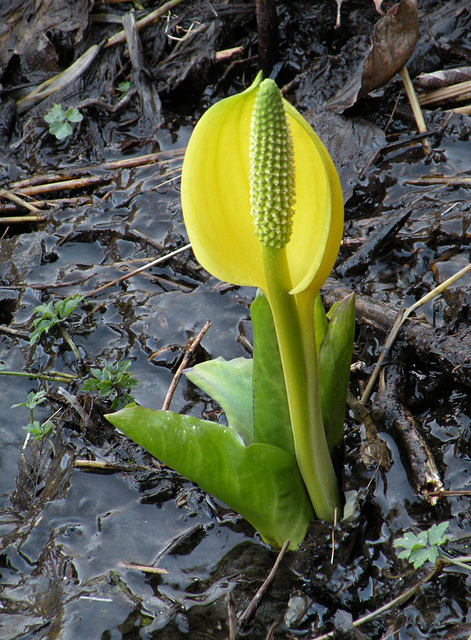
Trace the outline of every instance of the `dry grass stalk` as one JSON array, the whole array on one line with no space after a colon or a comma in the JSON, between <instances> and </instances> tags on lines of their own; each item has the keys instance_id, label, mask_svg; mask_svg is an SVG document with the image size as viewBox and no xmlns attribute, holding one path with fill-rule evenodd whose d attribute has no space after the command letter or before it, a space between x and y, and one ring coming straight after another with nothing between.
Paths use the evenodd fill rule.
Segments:
<instances>
[{"instance_id":1,"label":"dry grass stalk","mask_svg":"<svg viewBox=\"0 0 471 640\"><path fill-rule=\"evenodd\" d=\"M467 81L459 83L453 85L423 92L419 94L418 98L420 105L428 105L437 104L452 99L461 101L471 99L471 81Z\"/></svg>"}]
</instances>

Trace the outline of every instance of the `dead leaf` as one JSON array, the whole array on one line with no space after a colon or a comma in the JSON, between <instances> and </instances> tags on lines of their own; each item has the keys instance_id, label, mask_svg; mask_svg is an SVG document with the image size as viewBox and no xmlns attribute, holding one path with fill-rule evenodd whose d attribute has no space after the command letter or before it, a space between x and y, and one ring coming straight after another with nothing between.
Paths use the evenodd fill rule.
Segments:
<instances>
[{"instance_id":1,"label":"dead leaf","mask_svg":"<svg viewBox=\"0 0 471 640\"><path fill-rule=\"evenodd\" d=\"M375 27L370 48L363 63L352 79L329 103L329 108L337 113L341 113L353 105L358 100L366 96L372 91L388 82L406 63L414 51L418 38L418 12L416 0L402 0L390 9L378 22Z\"/></svg>"},{"instance_id":2,"label":"dead leaf","mask_svg":"<svg viewBox=\"0 0 471 640\"><path fill-rule=\"evenodd\" d=\"M49 64L50 51L40 42L54 33L69 33L74 44L80 42L84 32L89 22L89 16L94 0L78 0L72 3L67 0L40 0L34 1L12 0L8 9L1 14L0 42L0 69L5 70L14 53L22 59L23 54L43 51L43 61L36 59L36 67Z\"/></svg>"},{"instance_id":3,"label":"dead leaf","mask_svg":"<svg viewBox=\"0 0 471 640\"><path fill-rule=\"evenodd\" d=\"M471 80L471 65L462 67L437 71L432 73L424 73L415 78L414 84L417 88L429 90L450 86Z\"/></svg>"}]
</instances>

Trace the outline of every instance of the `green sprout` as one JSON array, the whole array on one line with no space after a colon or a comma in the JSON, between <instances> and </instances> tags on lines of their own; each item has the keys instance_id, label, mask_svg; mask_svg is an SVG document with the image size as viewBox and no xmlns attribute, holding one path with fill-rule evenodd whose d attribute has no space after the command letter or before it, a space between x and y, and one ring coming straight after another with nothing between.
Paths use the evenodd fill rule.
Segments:
<instances>
[{"instance_id":1,"label":"green sprout","mask_svg":"<svg viewBox=\"0 0 471 640\"><path fill-rule=\"evenodd\" d=\"M33 321L33 330L30 337L30 344L33 345L38 341L43 333L47 333L53 328L59 325L63 336L69 345L76 358L80 360L80 355L76 346L72 339L62 325L79 306L85 297L78 295L58 301L54 300L40 305L35 308L34 312L36 316Z\"/></svg>"},{"instance_id":2,"label":"green sprout","mask_svg":"<svg viewBox=\"0 0 471 640\"><path fill-rule=\"evenodd\" d=\"M68 108L65 112L60 104L56 103L44 117L45 121L49 124L49 133L55 136L57 140L62 140L69 136L72 132L72 128L71 123L77 123L83 121L83 115L75 108Z\"/></svg>"},{"instance_id":3,"label":"green sprout","mask_svg":"<svg viewBox=\"0 0 471 640\"><path fill-rule=\"evenodd\" d=\"M405 536L394 541L393 546L398 549L403 549L398 555L399 558L408 560L416 569L421 567L424 563L429 562L434 563L440 555L441 547L449 540L449 536L445 533L449 526L449 522L446 521L439 524L435 524L429 529L418 534L411 532L407 532Z\"/></svg>"},{"instance_id":4,"label":"green sprout","mask_svg":"<svg viewBox=\"0 0 471 640\"><path fill-rule=\"evenodd\" d=\"M117 86L117 90L121 92L122 93L126 93L130 91L132 87L132 86L131 82L127 81L122 81L124 82L120 82Z\"/></svg>"},{"instance_id":5,"label":"green sprout","mask_svg":"<svg viewBox=\"0 0 471 640\"><path fill-rule=\"evenodd\" d=\"M46 400L46 392L42 390L37 392L31 392L28 394L28 398L26 402L14 404L11 408L26 407L30 409L30 422L22 428L28 432L34 440L39 440L48 436L54 427L50 417L46 422L41 424L36 420L34 420L34 409L39 405L43 404Z\"/></svg>"},{"instance_id":6,"label":"green sprout","mask_svg":"<svg viewBox=\"0 0 471 640\"><path fill-rule=\"evenodd\" d=\"M186 373L187 377L220 404L227 417L228 426L190 416L133 406L107 416L109 421L151 454L241 514L257 529L264 541L278 549L289 539L289 549L298 548L313 517L332 522L342 515L342 495L333 461L335 447L342 442L347 392L354 334L355 308L353 296L348 297L326 316L318 291L333 268L340 245L343 228L343 205L340 181L329 154L304 118L284 99L273 81L259 76L248 90L215 103L202 117L189 140L182 171L182 208L185 225L197 260L213 276L236 285L256 287L259 293L250 307L255 340L253 360L238 358L228 362L220 358L197 365Z\"/></svg>"},{"instance_id":7,"label":"green sprout","mask_svg":"<svg viewBox=\"0 0 471 640\"><path fill-rule=\"evenodd\" d=\"M93 392L97 392L100 397L112 396L111 410L119 409L134 401L134 399L129 393L130 389L137 385L138 381L130 376L127 372L131 365L130 361L123 361L113 365L106 362L102 369L96 368L91 368L91 377L85 381L82 387L82 391Z\"/></svg>"}]
</instances>

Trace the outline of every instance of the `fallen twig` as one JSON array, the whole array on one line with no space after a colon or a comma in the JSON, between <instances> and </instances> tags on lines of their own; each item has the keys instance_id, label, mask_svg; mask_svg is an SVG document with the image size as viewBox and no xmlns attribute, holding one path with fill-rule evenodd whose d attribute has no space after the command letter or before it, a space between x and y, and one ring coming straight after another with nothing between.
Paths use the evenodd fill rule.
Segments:
<instances>
[{"instance_id":1,"label":"fallen twig","mask_svg":"<svg viewBox=\"0 0 471 640\"><path fill-rule=\"evenodd\" d=\"M88 165L81 167L71 167L64 169L63 173L59 173L45 174L14 182L9 185L10 190L20 191L25 187L33 186L39 184L62 181L66 179L76 178L97 171L102 171L117 170L142 166L149 164L159 164L168 162L182 158L185 152L185 148L179 148L152 153L130 158L125 158L93 165Z\"/></svg>"},{"instance_id":2,"label":"fallen twig","mask_svg":"<svg viewBox=\"0 0 471 640\"><path fill-rule=\"evenodd\" d=\"M210 321L206 321L202 329L192 342L187 347L183 358L172 380L166 395L162 406L162 410L165 411L169 409L171 401L179 381L184 370L188 365L196 349L211 325Z\"/></svg>"},{"instance_id":3,"label":"fallen twig","mask_svg":"<svg viewBox=\"0 0 471 640\"><path fill-rule=\"evenodd\" d=\"M121 567L128 569L137 570L149 574L167 574L170 572L167 570L162 568L145 565L136 564L132 563L121 562Z\"/></svg>"},{"instance_id":4,"label":"fallen twig","mask_svg":"<svg viewBox=\"0 0 471 640\"><path fill-rule=\"evenodd\" d=\"M108 462L97 460L78 459L74 461L75 468L86 469L91 469L118 472L129 472L139 470L150 471L155 472L157 469L147 466L129 463L120 463Z\"/></svg>"},{"instance_id":5,"label":"fallen twig","mask_svg":"<svg viewBox=\"0 0 471 640\"><path fill-rule=\"evenodd\" d=\"M454 186L455 185L467 184L471 183L471 176L468 175L464 176L460 176L457 175L453 176L424 176L420 178L416 179L412 179L404 180L405 184L420 185L425 185L442 184Z\"/></svg>"},{"instance_id":6,"label":"fallen twig","mask_svg":"<svg viewBox=\"0 0 471 640\"><path fill-rule=\"evenodd\" d=\"M50 182L33 186L25 187L21 189L21 195L37 195L43 193L47 193L67 190L71 190L84 188L110 181L112 176L100 175L93 175L80 178L67 180L63 180L56 182Z\"/></svg>"},{"instance_id":7,"label":"fallen twig","mask_svg":"<svg viewBox=\"0 0 471 640\"><path fill-rule=\"evenodd\" d=\"M29 210L34 213L40 213L36 206L31 203L26 201L20 197L15 193L8 190L0 190L0 196L10 200L16 204L20 205L20 206Z\"/></svg>"},{"instance_id":8,"label":"fallen twig","mask_svg":"<svg viewBox=\"0 0 471 640\"><path fill-rule=\"evenodd\" d=\"M433 507L438 501L436 494L444 489L432 451L426 442L413 415L398 400L400 380L399 373L390 365L381 372L379 390L375 400L382 411L386 427L393 429L394 433L399 435L408 457L411 479L416 491L424 497Z\"/></svg>"},{"instance_id":9,"label":"fallen twig","mask_svg":"<svg viewBox=\"0 0 471 640\"><path fill-rule=\"evenodd\" d=\"M14 216L0 217L0 224L18 224L38 222L42 222L46 221L48 217L43 214L41 215L34 215L18 216Z\"/></svg>"},{"instance_id":10,"label":"fallen twig","mask_svg":"<svg viewBox=\"0 0 471 640\"><path fill-rule=\"evenodd\" d=\"M419 133L427 133L427 128L420 105L407 68L405 66L399 71L404 84L405 90L409 100L412 109ZM426 154L430 153L431 149L428 139L423 139L423 149Z\"/></svg>"},{"instance_id":11,"label":"fallen twig","mask_svg":"<svg viewBox=\"0 0 471 640\"><path fill-rule=\"evenodd\" d=\"M471 98L471 81L464 81L466 82L457 83L449 86L423 92L419 94L418 98L420 105L432 105L452 99L459 100L466 100Z\"/></svg>"},{"instance_id":12,"label":"fallen twig","mask_svg":"<svg viewBox=\"0 0 471 640\"><path fill-rule=\"evenodd\" d=\"M235 610L235 606L234 599L232 591L227 594L226 598L228 615L229 640L236 640L237 632L237 626Z\"/></svg>"},{"instance_id":13,"label":"fallen twig","mask_svg":"<svg viewBox=\"0 0 471 640\"><path fill-rule=\"evenodd\" d=\"M271 584L275 576L281 562L290 544L290 540L287 540L278 554L277 558L269 574L245 610L238 618L238 622L241 626L248 623L252 618L256 611L260 602L268 588Z\"/></svg>"},{"instance_id":14,"label":"fallen twig","mask_svg":"<svg viewBox=\"0 0 471 640\"><path fill-rule=\"evenodd\" d=\"M52 95L74 81L82 74L86 71L103 47L103 43L93 45L82 54L72 65L62 72L46 80L17 102L18 113L22 113L35 104Z\"/></svg>"},{"instance_id":15,"label":"fallen twig","mask_svg":"<svg viewBox=\"0 0 471 640\"><path fill-rule=\"evenodd\" d=\"M84 297L89 297L118 283L128 279L148 269L169 259L174 257L180 253L190 248L192 245L188 244L166 255L162 256L123 276L105 284L90 292L84 294Z\"/></svg>"}]
</instances>

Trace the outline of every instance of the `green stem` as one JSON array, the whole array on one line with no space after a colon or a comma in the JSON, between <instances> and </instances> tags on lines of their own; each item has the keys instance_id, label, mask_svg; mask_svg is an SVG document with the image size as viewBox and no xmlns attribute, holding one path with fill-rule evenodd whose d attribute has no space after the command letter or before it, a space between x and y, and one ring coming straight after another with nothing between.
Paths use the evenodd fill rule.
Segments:
<instances>
[{"instance_id":1,"label":"green stem","mask_svg":"<svg viewBox=\"0 0 471 640\"><path fill-rule=\"evenodd\" d=\"M299 467L317 517L326 521L334 521L335 513L339 514L341 505L340 494L334 470L328 450L320 409L314 327L314 296L309 304L307 296L301 300L299 307L302 313L300 317L297 301L290 293L291 283L285 249L278 249L262 246L262 255L267 285L267 295L272 311L284 374L296 455ZM312 332L313 351L309 346L307 337ZM306 356L310 361L306 362Z\"/></svg>"},{"instance_id":2,"label":"green stem","mask_svg":"<svg viewBox=\"0 0 471 640\"><path fill-rule=\"evenodd\" d=\"M316 468L320 469L318 476L322 479L322 483L318 490L323 492L323 499L326 504L332 505L331 509L337 509L336 518L341 517L342 509L342 502L337 479L329 450L323 422L320 402L319 381L319 374L314 316L315 300L317 293L308 288L295 296L299 319L304 358L305 373L308 391L308 402L310 406L310 414L313 418L312 426L308 434L308 444L313 453ZM334 511L332 511L331 522L335 516Z\"/></svg>"},{"instance_id":3,"label":"green stem","mask_svg":"<svg viewBox=\"0 0 471 640\"><path fill-rule=\"evenodd\" d=\"M77 376L72 375L64 373L50 374L39 374L24 372L1 370L0 375L4 375L22 377L33 379L49 381L66 383L68 384L75 380L77 380Z\"/></svg>"},{"instance_id":4,"label":"green stem","mask_svg":"<svg viewBox=\"0 0 471 640\"><path fill-rule=\"evenodd\" d=\"M76 359L77 360L81 360L81 357L77 347L76 346L73 340L67 331L61 326L60 329L63 337L66 341L71 349Z\"/></svg>"}]
</instances>

